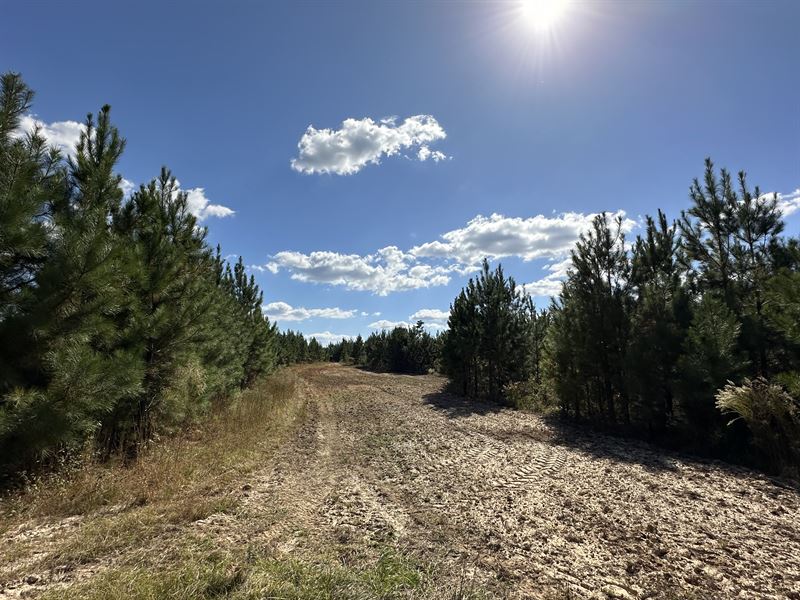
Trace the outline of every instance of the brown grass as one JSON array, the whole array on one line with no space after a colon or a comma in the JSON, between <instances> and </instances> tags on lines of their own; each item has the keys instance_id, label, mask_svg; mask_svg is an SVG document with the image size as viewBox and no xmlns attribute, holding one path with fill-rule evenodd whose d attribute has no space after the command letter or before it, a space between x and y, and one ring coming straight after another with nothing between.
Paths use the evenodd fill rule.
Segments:
<instances>
[{"instance_id":1,"label":"brown grass","mask_svg":"<svg viewBox=\"0 0 800 600\"><path fill-rule=\"evenodd\" d=\"M289 370L283 370L259 382L213 414L202 424L181 436L152 443L135 464L129 466L85 460L61 472L42 477L0 502L0 536L6 537L0 571L0 581L9 580L33 568L51 568L63 564L84 564L106 555L141 546L157 536L167 534L177 526L202 519L212 514L234 511L238 500L231 488L245 474L258 467L301 419L304 405L299 393L297 377ZM32 554L39 556L32 561L23 559Z\"/></svg>"},{"instance_id":2,"label":"brown grass","mask_svg":"<svg viewBox=\"0 0 800 600\"><path fill-rule=\"evenodd\" d=\"M196 504L198 498L225 488L227 484L260 464L266 450L275 445L295 421L303 407L296 397L297 378L290 370L283 370L243 392L224 408L215 412L205 423L176 438L155 440L136 463L127 467L113 463L101 463L85 460L67 469L31 482L22 493L15 494L0 503L0 532L7 530L17 522L37 517L55 518L87 514L104 508L126 506L138 506L183 498Z\"/></svg>"}]
</instances>

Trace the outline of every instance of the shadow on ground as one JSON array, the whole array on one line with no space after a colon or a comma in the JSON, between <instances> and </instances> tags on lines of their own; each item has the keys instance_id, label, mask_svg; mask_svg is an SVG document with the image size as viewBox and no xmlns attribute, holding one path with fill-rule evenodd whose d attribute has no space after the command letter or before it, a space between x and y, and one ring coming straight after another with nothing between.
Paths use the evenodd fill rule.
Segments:
<instances>
[{"instance_id":1,"label":"shadow on ground","mask_svg":"<svg viewBox=\"0 0 800 600\"><path fill-rule=\"evenodd\" d=\"M425 394L422 401L435 409L441 412L447 417L451 419L465 418L474 415L484 415L502 412L505 407L502 405L479 400L468 399L458 395L446 391L437 393Z\"/></svg>"}]
</instances>

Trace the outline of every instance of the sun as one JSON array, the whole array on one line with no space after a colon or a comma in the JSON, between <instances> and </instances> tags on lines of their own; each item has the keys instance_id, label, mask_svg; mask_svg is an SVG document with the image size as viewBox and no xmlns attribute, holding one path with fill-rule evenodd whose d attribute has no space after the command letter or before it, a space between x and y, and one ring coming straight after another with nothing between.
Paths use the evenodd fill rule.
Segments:
<instances>
[{"instance_id":1,"label":"sun","mask_svg":"<svg viewBox=\"0 0 800 600\"><path fill-rule=\"evenodd\" d=\"M542 32L549 32L563 16L566 11L569 0L521 0L521 14L526 23L536 30Z\"/></svg>"}]
</instances>

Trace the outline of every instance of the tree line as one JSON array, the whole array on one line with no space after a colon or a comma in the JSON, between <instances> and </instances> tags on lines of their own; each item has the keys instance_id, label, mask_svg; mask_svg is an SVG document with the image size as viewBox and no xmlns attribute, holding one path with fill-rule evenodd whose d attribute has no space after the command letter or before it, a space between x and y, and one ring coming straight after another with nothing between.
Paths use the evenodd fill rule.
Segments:
<instances>
[{"instance_id":1,"label":"tree line","mask_svg":"<svg viewBox=\"0 0 800 600\"><path fill-rule=\"evenodd\" d=\"M412 326L398 326L391 329L371 333L365 340L360 334L354 338L344 338L339 341L329 343L325 348L313 337L308 341L300 332L289 331L278 333L279 345L279 359L281 363L329 361L359 366L375 371L414 374L424 374L437 370L442 336L434 336L424 329L424 322L420 321Z\"/></svg>"},{"instance_id":2,"label":"tree line","mask_svg":"<svg viewBox=\"0 0 800 600\"><path fill-rule=\"evenodd\" d=\"M599 214L571 252L572 264L559 296L545 310L536 311L499 266L492 272L485 261L482 272L468 283L450 307L449 329L443 336L441 366L462 394L474 397L503 398L545 410L555 410L574 420L632 432L694 450L754 462L769 469L796 472L800 459L800 245L797 239L783 237L784 224L776 197L749 188L743 171L735 178L724 169L718 173L707 159L703 178L690 184L690 207L674 222L661 211L646 220L643 234L627 243L622 220Z\"/></svg>"},{"instance_id":3,"label":"tree line","mask_svg":"<svg viewBox=\"0 0 800 600\"><path fill-rule=\"evenodd\" d=\"M73 156L65 157L36 131L19 133L20 118L30 111L34 95L19 75L8 73L0 80L0 477L30 468L66 453L89 448L99 456L135 457L144 443L157 433L171 431L195 418L288 358L276 329L262 314L262 292L246 271L241 257L233 266L206 242L206 231L189 210L187 198L168 169L125 199L115 170L126 143L111 120L109 106L88 117Z\"/></svg>"},{"instance_id":4,"label":"tree line","mask_svg":"<svg viewBox=\"0 0 800 600\"><path fill-rule=\"evenodd\" d=\"M734 178L725 168L718 172L707 159L703 178L691 182L689 207L673 222L660 210L645 219L643 233L627 241L623 219L598 214L571 253L571 265L560 294L546 307L538 310L500 265L492 270L487 260L452 302L446 331L432 337L421 324L373 333L367 338L346 339L303 355L305 360L328 360L360 365L374 370L413 373L440 371L450 379L455 392L468 397L501 401L562 416L578 422L645 437L665 444L796 474L800 460L800 241L783 235L784 224L776 197L748 187L744 172Z\"/></svg>"}]
</instances>

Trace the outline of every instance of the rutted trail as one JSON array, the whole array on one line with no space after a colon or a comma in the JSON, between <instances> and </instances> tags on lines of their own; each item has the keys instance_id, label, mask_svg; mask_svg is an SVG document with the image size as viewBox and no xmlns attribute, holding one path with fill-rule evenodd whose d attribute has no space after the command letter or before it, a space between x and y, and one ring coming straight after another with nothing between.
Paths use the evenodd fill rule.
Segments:
<instances>
[{"instance_id":1,"label":"rutted trail","mask_svg":"<svg viewBox=\"0 0 800 600\"><path fill-rule=\"evenodd\" d=\"M333 564L346 569L372 564L388 549L420 560L437 586L426 598L448 597L465 582L515 598L800 598L800 492L749 470L666 454L650 447L584 431L559 429L536 416L448 395L442 377L377 374L333 364L292 367L291 380L297 381L288 428L256 454L256 467L225 483L205 487L207 506L221 506L194 518L164 521L160 505L126 504L59 520L30 520L0 535L0 558L11 579L0 577L0 598L21 598L70 585L88 585L115 569L135 568L149 571L179 567L186 553L227 553L246 565L250 553L278 561ZM126 524L149 518L136 543L108 546L114 550L85 556L78 552L88 531L101 538L124 534ZM61 564L64 542L71 550L63 572L46 565Z\"/></svg>"},{"instance_id":2,"label":"rutted trail","mask_svg":"<svg viewBox=\"0 0 800 600\"><path fill-rule=\"evenodd\" d=\"M303 431L278 459L275 468L253 488L272 490L272 500L289 511L276 543L316 544L321 536L334 541L392 542L444 562L455 575L466 571L485 581L501 581L515 596L526 597L567 585L579 596L657 597L664 592L702 597L792 597L800 588L800 495L752 472L720 464L671 457L639 444L582 432L560 433L537 417L481 403L470 403L444 393L444 381L440 377L376 374L334 365L302 367L298 371L309 387L311 414ZM293 542L286 528L299 525L314 534Z\"/></svg>"}]
</instances>

